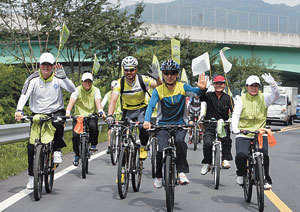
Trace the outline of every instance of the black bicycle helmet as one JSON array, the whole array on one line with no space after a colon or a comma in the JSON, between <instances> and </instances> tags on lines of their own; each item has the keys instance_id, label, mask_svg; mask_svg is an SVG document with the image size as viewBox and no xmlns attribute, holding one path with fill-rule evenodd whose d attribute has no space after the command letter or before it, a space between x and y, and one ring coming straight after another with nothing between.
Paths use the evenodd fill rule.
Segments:
<instances>
[{"instance_id":1,"label":"black bicycle helmet","mask_svg":"<svg viewBox=\"0 0 300 212\"><path fill-rule=\"evenodd\" d=\"M171 59L166 60L168 61L163 62L160 69L162 70L160 71L176 71L178 72L180 68L180 67L177 62L176 62Z\"/></svg>"}]
</instances>

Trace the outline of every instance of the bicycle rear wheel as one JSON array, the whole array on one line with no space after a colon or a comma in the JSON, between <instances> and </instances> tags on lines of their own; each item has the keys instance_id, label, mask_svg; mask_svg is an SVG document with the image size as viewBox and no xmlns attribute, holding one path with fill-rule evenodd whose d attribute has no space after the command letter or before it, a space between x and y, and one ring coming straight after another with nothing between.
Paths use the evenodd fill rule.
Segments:
<instances>
[{"instance_id":1,"label":"bicycle rear wheel","mask_svg":"<svg viewBox=\"0 0 300 212\"><path fill-rule=\"evenodd\" d=\"M253 180L252 181L253 171L252 173L253 168L252 165L248 159L247 162L247 169L246 174L243 178L243 183L244 197L245 201L249 203L251 200L252 196Z\"/></svg>"},{"instance_id":2,"label":"bicycle rear wheel","mask_svg":"<svg viewBox=\"0 0 300 212\"><path fill-rule=\"evenodd\" d=\"M215 151L213 152L214 156L213 168L214 182L214 188L217 189L219 188L220 174L221 165L220 150L220 145L216 144L218 145L215 145Z\"/></svg>"},{"instance_id":3,"label":"bicycle rear wheel","mask_svg":"<svg viewBox=\"0 0 300 212\"><path fill-rule=\"evenodd\" d=\"M138 192L141 184L142 174L143 164L143 160L140 160L139 153L138 149L136 148L134 151L134 152L131 157L132 163L131 161L132 167L132 174L131 172L132 184L133 190L136 192Z\"/></svg>"},{"instance_id":4,"label":"bicycle rear wheel","mask_svg":"<svg viewBox=\"0 0 300 212\"><path fill-rule=\"evenodd\" d=\"M158 141L157 137L152 137L151 142L151 160L152 174L152 178L155 178L156 176L156 161L157 149L157 145Z\"/></svg>"},{"instance_id":5,"label":"bicycle rear wheel","mask_svg":"<svg viewBox=\"0 0 300 212\"><path fill-rule=\"evenodd\" d=\"M129 148L123 147L121 150L118 163L117 180L118 192L121 199L122 199L126 198L128 190L129 182Z\"/></svg>"},{"instance_id":6,"label":"bicycle rear wheel","mask_svg":"<svg viewBox=\"0 0 300 212\"><path fill-rule=\"evenodd\" d=\"M49 150L46 157L44 158L48 161L44 164L46 165L45 170L45 189L47 193L50 193L52 191L54 180L54 171L53 154L53 149Z\"/></svg>"},{"instance_id":7,"label":"bicycle rear wheel","mask_svg":"<svg viewBox=\"0 0 300 212\"><path fill-rule=\"evenodd\" d=\"M43 154L42 149L42 145L37 145L36 150L36 152L34 160L34 199L37 201L41 199L42 193L43 176L44 162Z\"/></svg>"},{"instance_id":8,"label":"bicycle rear wheel","mask_svg":"<svg viewBox=\"0 0 300 212\"><path fill-rule=\"evenodd\" d=\"M257 162L257 164L255 166L255 176L256 182L257 194L257 198L258 208L260 212L264 211L264 180L263 176L264 176L263 172L262 157L261 155L256 158Z\"/></svg>"},{"instance_id":9,"label":"bicycle rear wheel","mask_svg":"<svg viewBox=\"0 0 300 212\"><path fill-rule=\"evenodd\" d=\"M119 151L120 153L119 141L119 137L117 135L115 130L112 130L111 133L110 144L111 152L110 150L111 161L113 165L116 165L118 159Z\"/></svg>"},{"instance_id":10,"label":"bicycle rear wheel","mask_svg":"<svg viewBox=\"0 0 300 212\"><path fill-rule=\"evenodd\" d=\"M175 183L175 169L172 156L168 155L165 160L165 182L166 200L167 212L172 212L174 207L174 201Z\"/></svg>"},{"instance_id":11,"label":"bicycle rear wheel","mask_svg":"<svg viewBox=\"0 0 300 212\"><path fill-rule=\"evenodd\" d=\"M194 151L198 150L197 149L198 139L197 132L198 134L197 130L197 126L195 126L193 130L193 137Z\"/></svg>"}]
</instances>

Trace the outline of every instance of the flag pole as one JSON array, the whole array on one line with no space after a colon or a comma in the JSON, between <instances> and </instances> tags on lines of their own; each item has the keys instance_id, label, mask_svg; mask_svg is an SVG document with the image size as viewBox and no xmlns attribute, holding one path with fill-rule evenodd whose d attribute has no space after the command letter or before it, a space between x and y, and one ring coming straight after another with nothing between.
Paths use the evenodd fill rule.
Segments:
<instances>
[{"instance_id":1,"label":"flag pole","mask_svg":"<svg viewBox=\"0 0 300 212\"><path fill-rule=\"evenodd\" d=\"M228 82L226 73L224 72L226 83L228 90L229 91L230 91L229 85ZM230 98L230 100L232 108L234 108L232 100L232 98ZM231 91L230 93L232 94ZM230 92L228 92L228 93L229 93ZM229 94L229 96L230 96L230 95Z\"/></svg>"}]
</instances>

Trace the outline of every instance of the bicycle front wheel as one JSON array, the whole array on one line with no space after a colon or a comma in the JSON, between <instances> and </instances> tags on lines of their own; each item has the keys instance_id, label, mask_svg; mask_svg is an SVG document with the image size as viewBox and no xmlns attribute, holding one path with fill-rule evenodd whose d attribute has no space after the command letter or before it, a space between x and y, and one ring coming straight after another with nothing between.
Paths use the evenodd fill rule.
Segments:
<instances>
[{"instance_id":1,"label":"bicycle front wheel","mask_svg":"<svg viewBox=\"0 0 300 212\"><path fill-rule=\"evenodd\" d=\"M194 151L198 150L197 149L198 139L197 132L198 134L197 130L197 126L195 126L193 130L193 137Z\"/></svg>"},{"instance_id":2,"label":"bicycle front wheel","mask_svg":"<svg viewBox=\"0 0 300 212\"><path fill-rule=\"evenodd\" d=\"M129 182L129 148L123 147L121 150L118 163L117 180L118 192L121 199L122 199L126 198L128 190Z\"/></svg>"},{"instance_id":3,"label":"bicycle front wheel","mask_svg":"<svg viewBox=\"0 0 300 212\"><path fill-rule=\"evenodd\" d=\"M82 178L85 179L86 177L86 175L88 167L88 163L87 146L87 138L85 136L81 136L81 153L80 157L81 155L82 171Z\"/></svg>"},{"instance_id":4,"label":"bicycle front wheel","mask_svg":"<svg viewBox=\"0 0 300 212\"><path fill-rule=\"evenodd\" d=\"M167 212L172 212L174 207L174 201L175 183L175 165L173 161L173 157L169 155L167 157L166 155L165 166L165 182L166 200Z\"/></svg>"},{"instance_id":5,"label":"bicycle front wheel","mask_svg":"<svg viewBox=\"0 0 300 212\"><path fill-rule=\"evenodd\" d=\"M157 145L158 141L157 137L152 137L151 141L150 145L151 143L151 160L152 174L152 178L155 178L156 176L156 161L157 149Z\"/></svg>"},{"instance_id":6,"label":"bicycle front wheel","mask_svg":"<svg viewBox=\"0 0 300 212\"><path fill-rule=\"evenodd\" d=\"M252 195L253 177L252 179L253 174L252 169L253 169L252 165L249 160L248 158L247 163L247 167L246 174L243 178L243 183L244 197L245 201L249 203L251 201Z\"/></svg>"},{"instance_id":7,"label":"bicycle front wheel","mask_svg":"<svg viewBox=\"0 0 300 212\"><path fill-rule=\"evenodd\" d=\"M214 182L214 188L217 189L219 188L220 174L221 165L220 150L220 145L215 145L215 151L213 152L214 156L213 168Z\"/></svg>"},{"instance_id":8,"label":"bicycle front wheel","mask_svg":"<svg viewBox=\"0 0 300 212\"><path fill-rule=\"evenodd\" d=\"M119 138L116 133L116 130L112 130L111 133L110 143L111 151L110 150L111 161L113 165L116 165L118 158L118 156L120 151L119 142Z\"/></svg>"},{"instance_id":9,"label":"bicycle front wheel","mask_svg":"<svg viewBox=\"0 0 300 212\"><path fill-rule=\"evenodd\" d=\"M42 145L37 145L36 150L36 152L34 160L34 199L37 201L41 199L42 193L43 175L44 161L42 149Z\"/></svg>"},{"instance_id":10,"label":"bicycle front wheel","mask_svg":"<svg viewBox=\"0 0 300 212\"><path fill-rule=\"evenodd\" d=\"M136 148L134 151L134 152L131 157L132 163L131 161L132 167L132 174L131 172L132 184L133 190L136 192L138 192L141 184L142 174L143 164L143 160L140 160L139 153L138 149Z\"/></svg>"},{"instance_id":11,"label":"bicycle front wheel","mask_svg":"<svg viewBox=\"0 0 300 212\"><path fill-rule=\"evenodd\" d=\"M257 195L257 200L258 208L260 212L264 211L264 187L263 168L262 161L262 157L261 155L256 158L257 162L257 164L255 166L255 177L256 181Z\"/></svg>"},{"instance_id":12,"label":"bicycle front wheel","mask_svg":"<svg viewBox=\"0 0 300 212\"><path fill-rule=\"evenodd\" d=\"M53 151L51 148L46 155L45 160L48 161L44 164L46 165L45 170L45 189L47 193L50 193L52 191L54 180L54 168L53 155Z\"/></svg>"}]
</instances>

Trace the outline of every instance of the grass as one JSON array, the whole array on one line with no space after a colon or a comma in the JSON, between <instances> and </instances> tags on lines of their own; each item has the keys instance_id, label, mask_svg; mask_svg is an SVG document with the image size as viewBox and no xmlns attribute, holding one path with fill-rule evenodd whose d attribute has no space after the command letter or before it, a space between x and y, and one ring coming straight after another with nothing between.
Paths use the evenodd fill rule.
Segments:
<instances>
[{"instance_id":1,"label":"grass","mask_svg":"<svg viewBox=\"0 0 300 212\"><path fill-rule=\"evenodd\" d=\"M23 140L23 141L16 143L11 144L3 145L0 146L0 180L4 180L11 176L17 175L27 169L27 140ZM72 131L69 131L64 133L64 139L67 145L68 146L62 149L63 154L67 154L68 153L73 152L72 143ZM104 125L101 132L99 134L98 141L101 142L107 141L107 125Z\"/></svg>"}]
</instances>

